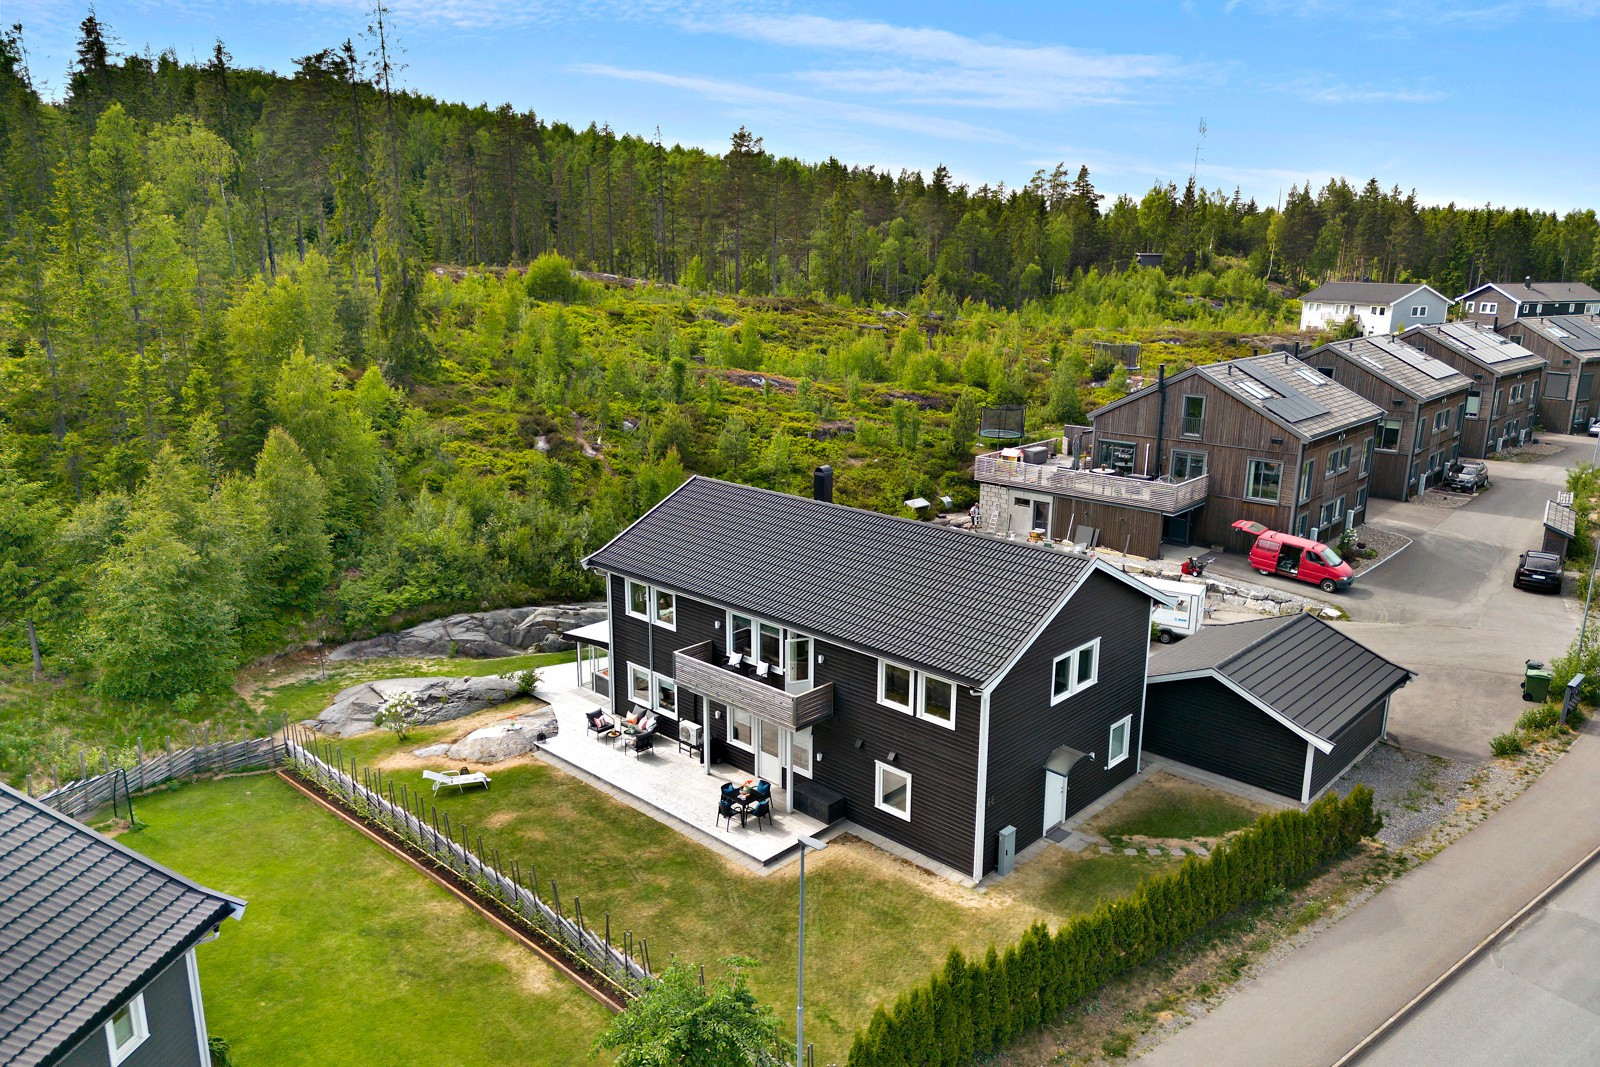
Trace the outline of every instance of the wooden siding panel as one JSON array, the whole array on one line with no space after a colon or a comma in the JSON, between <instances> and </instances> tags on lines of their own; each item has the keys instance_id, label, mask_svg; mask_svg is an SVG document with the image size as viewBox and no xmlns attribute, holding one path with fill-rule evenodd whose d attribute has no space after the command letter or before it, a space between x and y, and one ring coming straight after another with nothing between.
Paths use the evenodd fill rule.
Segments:
<instances>
[{"instance_id":1,"label":"wooden siding panel","mask_svg":"<svg viewBox=\"0 0 1600 1067\"><path fill-rule=\"evenodd\" d=\"M1153 753L1300 801L1303 788L1307 743L1213 678L1199 678L1152 684L1149 689L1144 746Z\"/></svg>"},{"instance_id":2,"label":"wooden siding panel","mask_svg":"<svg viewBox=\"0 0 1600 1067\"><path fill-rule=\"evenodd\" d=\"M124 1067L197 1067L201 1062L184 956L180 957L142 988L150 1037L122 1062ZM109 1067L110 1056L103 1028L96 1028L59 1061L62 1067Z\"/></svg>"},{"instance_id":3,"label":"wooden siding panel","mask_svg":"<svg viewBox=\"0 0 1600 1067\"><path fill-rule=\"evenodd\" d=\"M1387 698L1374 703L1333 736L1333 752L1327 754L1317 751L1314 757L1310 796L1314 797L1350 766L1370 745L1381 737L1383 732L1384 711Z\"/></svg>"},{"instance_id":4,"label":"wooden siding panel","mask_svg":"<svg viewBox=\"0 0 1600 1067\"><path fill-rule=\"evenodd\" d=\"M1045 760L1063 744L1097 757L1079 762L1068 778L1067 813L1069 817L1136 772L1141 741L1139 732L1149 634L1150 601L1113 577L1098 572L1093 574L994 690L991 699L983 871L995 869L1000 828L1016 826L1018 852L1043 837ZM1098 682L1059 704L1051 704L1051 683L1054 658L1097 637L1101 639ZM1110 770L1105 769L1110 727L1124 716L1132 716L1128 758Z\"/></svg>"}]
</instances>

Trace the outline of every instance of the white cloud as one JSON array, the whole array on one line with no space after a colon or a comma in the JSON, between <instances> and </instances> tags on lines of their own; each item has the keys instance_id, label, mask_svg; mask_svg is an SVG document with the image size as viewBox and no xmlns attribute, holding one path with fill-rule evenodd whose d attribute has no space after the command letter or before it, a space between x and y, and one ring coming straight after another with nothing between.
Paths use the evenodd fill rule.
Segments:
<instances>
[{"instance_id":1,"label":"white cloud","mask_svg":"<svg viewBox=\"0 0 1600 1067\"><path fill-rule=\"evenodd\" d=\"M1447 99L1449 94L1444 91L1422 87L1385 87L1339 83L1302 81L1287 87L1296 95L1312 102L1333 105L1399 103L1419 104L1436 103Z\"/></svg>"}]
</instances>

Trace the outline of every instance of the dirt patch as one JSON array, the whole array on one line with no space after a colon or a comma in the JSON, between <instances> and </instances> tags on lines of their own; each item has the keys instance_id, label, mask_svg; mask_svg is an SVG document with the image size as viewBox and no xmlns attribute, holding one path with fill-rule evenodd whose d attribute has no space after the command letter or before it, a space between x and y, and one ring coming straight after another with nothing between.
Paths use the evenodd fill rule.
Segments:
<instances>
[{"instance_id":1,"label":"dirt patch","mask_svg":"<svg viewBox=\"0 0 1600 1067\"><path fill-rule=\"evenodd\" d=\"M794 380L775 376L769 373L758 373L741 370L725 370L715 372L731 384L759 389L767 389L790 394L797 392L797 384Z\"/></svg>"},{"instance_id":2,"label":"dirt patch","mask_svg":"<svg viewBox=\"0 0 1600 1067\"><path fill-rule=\"evenodd\" d=\"M517 813L509 811L499 811L484 817L480 822L485 829L496 830L504 828L515 820Z\"/></svg>"},{"instance_id":3,"label":"dirt patch","mask_svg":"<svg viewBox=\"0 0 1600 1067\"><path fill-rule=\"evenodd\" d=\"M514 976L523 992L532 995L545 994L557 989L557 974L549 964L502 937L496 937L493 952L494 958Z\"/></svg>"},{"instance_id":4,"label":"dirt patch","mask_svg":"<svg viewBox=\"0 0 1600 1067\"><path fill-rule=\"evenodd\" d=\"M393 751L371 759L367 764L373 768L390 772L463 765L489 770L505 768L531 762L531 754L487 764L451 759L441 756L426 758L414 756L415 750L438 744L453 744L475 730L547 707L547 703L537 699L526 699L495 707L448 723L449 731L441 734L413 735L404 742L399 742ZM370 737L375 731L369 731L359 737Z\"/></svg>"},{"instance_id":5,"label":"dirt patch","mask_svg":"<svg viewBox=\"0 0 1600 1067\"><path fill-rule=\"evenodd\" d=\"M1565 450L1565 445L1549 443L1531 443L1515 448L1503 450L1491 458L1515 462L1526 463L1542 458L1558 454Z\"/></svg>"}]
</instances>

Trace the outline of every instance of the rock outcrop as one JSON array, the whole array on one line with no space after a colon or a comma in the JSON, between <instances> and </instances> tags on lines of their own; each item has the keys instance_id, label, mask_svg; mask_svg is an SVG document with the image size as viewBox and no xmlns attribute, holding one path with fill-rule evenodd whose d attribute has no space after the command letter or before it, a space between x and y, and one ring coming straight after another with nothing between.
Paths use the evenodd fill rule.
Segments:
<instances>
[{"instance_id":1,"label":"rock outcrop","mask_svg":"<svg viewBox=\"0 0 1600 1067\"><path fill-rule=\"evenodd\" d=\"M514 676L385 679L362 683L340 691L331 704L309 723L320 732L339 737L353 736L374 729L376 716L390 697L401 692L412 693L422 714L421 725L453 720L506 703L519 696L519 683Z\"/></svg>"},{"instance_id":2,"label":"rock outcrop","mask_svg":"<svg viewBox=\"0 0 1600 1067\"><path fill-rule=\"evenodd\" d=\"M553 709L545 708L475 730L446 749L444 754L448 759L480 763L492 763L526 754L534 749L538 742L559 733L559 724Z\"/></svg>"},{"instance_id":3,"label":"rock outcrop","mask_svg":"<svg viewBox=\"0 0 1600 1067\"><path fill-rule=\"evenodd\" d=\"M345 661L371 658L460 656L470 658L498 658L534 652L568 651L576 646L564 637L566 631L605 619L607 610L601 601L575 604L517 608L456 615L423 623L408 629L342 645L328 654L329 661Z\"/></svg>"}]
</instances>

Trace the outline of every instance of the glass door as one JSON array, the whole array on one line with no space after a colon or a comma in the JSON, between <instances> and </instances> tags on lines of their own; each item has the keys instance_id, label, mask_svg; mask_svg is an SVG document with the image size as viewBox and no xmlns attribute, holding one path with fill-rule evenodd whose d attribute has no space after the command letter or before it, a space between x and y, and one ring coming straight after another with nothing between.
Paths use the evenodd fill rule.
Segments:
<instances>
[{"instance_id":1,"label":"glass door","mask_svg":"<svg viewBox=\"0 0 1600 1067\"><path fill-rule=\"evenodd\" d=\"M808 636L791 632L789 632L786 651L785 686L788 692L802 692L812 688L812 639Z\"/></svg>"},{"instance_id":2,"label":"glass door","mask_svg":"<svg viewBox=\"0 0 1600 1067\"><path fill-rule=\"evenodd\" d=\"M757 777L772 783L775 788L784 788L782 750L784 729L775 725L758 719L756 723L758 738L755 756L755 765Z\"/></svg>"}]
</instances>

